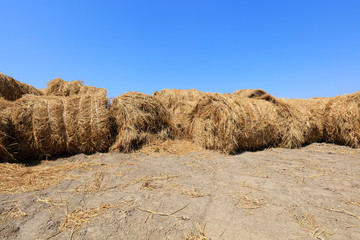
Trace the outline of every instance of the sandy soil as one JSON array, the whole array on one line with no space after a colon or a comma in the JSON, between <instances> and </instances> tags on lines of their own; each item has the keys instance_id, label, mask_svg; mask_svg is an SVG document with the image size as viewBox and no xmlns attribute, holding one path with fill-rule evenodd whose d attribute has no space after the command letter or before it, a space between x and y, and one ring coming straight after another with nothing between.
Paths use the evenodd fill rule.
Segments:
<instances>
[{"instance_id":1,"label":"sandy soil","mask_svg":"<svg viewBox=\"0 0 360 240\"><path fill-rule=\"evenodd\" d=\"M208 151L191 152L181 156L171 155L137 153L131 154L113 154L78 155L53 161L44 161L38 165L18 168L11 164L2 164L0 179L0 238L7 239L204 239L232 239L360 239L360 150L341 146L326 144L313 144L300 149L271 149L255 152L246 152L231 157Z\"/></svg>"}]
</instances>

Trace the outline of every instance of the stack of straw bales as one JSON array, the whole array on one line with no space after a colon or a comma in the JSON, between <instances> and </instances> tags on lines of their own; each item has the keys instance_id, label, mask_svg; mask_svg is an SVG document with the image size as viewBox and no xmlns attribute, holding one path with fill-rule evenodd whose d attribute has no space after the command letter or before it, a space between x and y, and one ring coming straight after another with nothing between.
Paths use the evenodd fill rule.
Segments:
<instances>
[{"instance_id":1,"label":"stack of straw bales","mask_svg":"<svg viewBox=\"0 0 360 240\"><path fill-rule=\"evenodd\" d=\"M13 78L2 73L0 73L0 97L1 97L8 100L13 101L22 97L23 95L28 94L39 95L43 95L41 91L31 86L13 79Z\"/></svg>"},{"instance_id":2,"label":"stack of straw bales","mask_svg":"<svg viewBox=\"0 0 360 240\"><path fill-rule=\"evenodd\" d=\"M27 95L15 102L10 118L15 130L14 136L18 143L19 148L16 154L16 159L24 160L40 158L51 156L62 155L68 153L93 153L97 151L106 152L110 144L109 117L108 102L103 95L82 95L66 98L61 97L37 96Z\"/></svg>"},{"instance_id":3,"label":"stack of straw bales","mask_svg":"<svg viewBox=\"0 0 360 240\"><path fill-rule=\"evenodd\" d=\"M170 115L169 113L158 100L151 96L142 93L134 92L128 92L114 99L110 107L111 111L111 117L113 120L116 138L116 140L110 150L112 151L129 152L140 148L142 145L150 143L154 141L162 141L174 138L174 129L170 120Z\"/></svg>"},{"instance_id":4,"label":"stack of straw bales","mask_svg":"<svg viewBox=\"0 0 360 240\"><path fill-rule=\"evenodd\" d=\"M360 147L360 92L355 93L336 97L330 99L326 105L325 109L324 124L324 140L327 142L351 146L351 147L358 148Z\"/></svg>"},{"instance_id":5,"label":"stack of straw bales","mask_svg":"<svg viewBox=\"0 0 360 240\"><path fill-rule=\"evenodd\" d=\"M48 83L48 88L44 90L46 95L51 96L66 96L64 97L78 95L90 94L94 94L106 96L107 94L107 90L103 88L99 88L90 86L83 85L83 81L80 81L80 80L68 82L60 78L56 78Z\"/></svg>"},{"instance_id":6,"label":"stack of straw bales","mask_svg":"<svg viewBox=\"0 0 360 240\"><path fill-rule=\"evenodd\" d=\"M213 95L210 93L202 92L195 89L184 90L174 89L165 89L160 92L157 91L153 93L153 97L159 100L163 105L169 112L171 116L171 119L178 131L179 137L185 137L186 131L185 132L187 120L189 115L202 97Z\"/></svg>"}]
</instances>

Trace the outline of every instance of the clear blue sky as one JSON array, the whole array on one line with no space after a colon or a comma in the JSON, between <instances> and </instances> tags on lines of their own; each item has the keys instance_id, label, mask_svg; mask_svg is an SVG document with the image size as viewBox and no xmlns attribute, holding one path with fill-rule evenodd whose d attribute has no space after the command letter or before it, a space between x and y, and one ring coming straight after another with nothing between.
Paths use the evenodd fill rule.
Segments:
<instances>
[{"instance_id":1,"label":"clear blue sky","mask_svg":"<svg viewBox=\"0 0 360 240\"><path fill-rule=\"evenodd\" d=\"M178 88L182 89L195 88L202 91L219 92L223 93L245 88L261 88L279 97L307 98L317 96L331 96L360 91L360 1L304 0L267 0L261 1L253 0L241 1L179 0L77 1L57 0L35 1L0 0L1 17L0 26L0 71L26 83L42 88L53 78L60 77L66 80L84 80L85 84L106 88L111 98L127 91L138 91L151 94L156 90L167 88Z\"/></svg>"}]
</instances>

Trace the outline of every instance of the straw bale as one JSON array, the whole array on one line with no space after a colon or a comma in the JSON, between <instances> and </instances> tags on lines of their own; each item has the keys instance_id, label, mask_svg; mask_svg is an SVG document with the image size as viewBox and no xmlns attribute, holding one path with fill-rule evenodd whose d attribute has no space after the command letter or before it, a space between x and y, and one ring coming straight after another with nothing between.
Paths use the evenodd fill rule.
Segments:
<instances>
[{"instance_id":1,"label":"straw bale","mask_svg":"<svg viewBox=\"0 0 360 240\"><path fill-rule=\"evenodd\" d=\"M63 111L63 104L61 98L41 97L27 95L16 101L16 106L13 111L11 119L15 127L15 136L20 147L17 157L19 159L41 158L47 156L59 155L66 152L65 132L62 115Z\"/></svg>"},{"instance_id":2,"label":"straw bale","mask_svg":"<svg viewBox=\"0 0 360 240\"><path fill-rule=\"evenodd\" d=\"M235 91L232 95L237 97L254 98L258 98L262 96L267 94L267 92L261 89L243 89Z\"/></svg>"},{"instance_id":3,"label":"straw bale","mask_svg":"<svg viewBox=\"0 0 360 240\"><path fill-rule=\"evenodd\" d=\"M6 75L2 73L0 73L0 97L4 97L3 98L8 100L13 101L22 97L23 95L28 94L39 95L43 95L42 92L32 86L29 85L16 80L11 77Z\"/></svg>"},{"instance_id":4,"label":"straw bale","mask_svg":"<svg viewBox=\"0 0 360 240\"><path fill-rule=\"evenodd\" d=\"M288 132L283 133L283 139L279 146L288 148L299 147L302 145L319 141L323 138L323 118L324 102L326 99L321 98L304 100L306 99L284 99L276 98L265 91L260 89L242 89L244 90L239 90L233 93L233 96L237 98L252 98L260 100L264 100L274 104L278 109L279 112L288 123L288 128L283 123L281 128Z\"/></svg>"},{"instance_id":5,"label":"straw bale","mask_svg":"<svg viewBox=\"0 0 360 240\"><path fill-rule=\"evenodd\" d=\"M307 109L296 108L291 104L275 98L270 95L266 94L257 99L243 97L215 94L204 97L200 100L191 113L187 122L188 126L187 131L191 139L197 144L205 148L217 150L230 154L245 150L255 150L273 146L278 147L293 148L300 147L305 143L314 141L319 138L315 123L306 118L311 116Z\"/></svg>"},{"instance_id":6,"label":"straw bale","mask_svg":"<svg viewBox=\"0 0 360 240\"><path fill-rule=\"evenodd\" d=\"M213 94L215 95L203 97L199 102L191 113L189 119L189 126L187 130L193 141L204 148L216 150L232 154L244 150L253 150L273 146L280 137L275 131L275 120L279 116L272 104L265 101L261 102L252 99L227 97L219 94Z\"/></svg>"},{"instance_id":7,"label":"straw bale","mask_svg":"<svg viewBox=\"0 0 360 240\"><path fill-rule=\"evenodd\" d=\"M340 144L349 146L355 148L360 148L360 91L355 93L336 97L330 99L326 105L325 109L324 124L324 140L327 142Z\"/></svg>"},{"instance_id":8,"label":"straw bale","mask_svg":"<svg viewBox=\"0 0 360 240\"><path fill-rule=\"evenodd\" d=\"M171 119L178 131L179 137L185 137L185 130L186 126L184 125L189 115L192 111L200 99L205 96L210 96L212 93L202 92L195 89L182 90L178 89L165 89L160 92L157 91L153 93L153 97L159 100L163 105L169 112L171 116Z\"/></svg>"},{"instance_id":9,"label":"straw bale","mask_svg":"<svg viewBox=\"0 0 360 240\"><path fill-rule=\"evenodd\" d=\"M90 86L83 85L83 81L78 80L69 82L64 80L60 78L56 78L48 83L48 87L45 91L46 95L51 96L66 96L64 97L70 96L88 94L99 94L105 96L107 95L107 90L103 88L99 88Z\"/></svg>"},{"instance_id":10,"label":"straw bale","mask_svg":"<svg viewBox=\"0 0 360 240\"><path fill-rule=\"evenodd\" d=\"M111 111L111 116L113 119L115 127L116 140L110 150L113 151L130 152L134 150L139 149L142 145L161 140L165 140L173 138L174 134L174 129L170 120L170 114L156 98L142 93L134 92L128 92L114 99L110 107Z\"/></svg>"},{"instance_id":11,"label":"straw bale","mask_svg":"<svg viewBox=\"0 0 360 240\"><path fill-rule=\"evenodd\" d=\"M93 153L97 151L106 151L110 144L109 123L108 119L109 115L106 98L100 95L82 95L68 98L44 96L40 97L36 96L27 95L16 101L16 105L13 110L11 116L11 120L14 125L15 131L15 138L20 146L16 158L20 160L40 159L46 157L61 155L68 153Z\"/></svg>"},{"instance_id":12,"label":"straw bale","mask_svg":"<svg viewBox=\"0 0 360 240\"><path fill-rule=\"evenodd\" d=\"M8 101L0 97L0 162L7 161L12 162L10 161L15 161L15 159L13 155L15 146L15 142L13 136L13 127L9 119L12 107L14 106L14 102Z\"/></svg>"},{"instance_id":13,"label":"straw bale","mask_svg":"<svg viewBox=\"0 0 360 240\"><path fill-rule=\"evenodd\" d=\"M84 153L89 154L97 152L105 152L109 149L111 137L110 132L110 119L108 99L102 94L91 95L80 95L66 98L65 113L64 112L66 129L67 145L67 149L69 153Z\"/></svg>"},{"instance_id":14,"label":"straw bale","mask_svg":"<svg viewBox=\"0 0 360 240\"><path fill-rule=\"evenodd\" d=\"M304 133L305 143L312 143L322 141L324 134L324 113L326 104L329 100L329 98L312 98L308 99L281 99L281 101L285 102L298 111L297 119L298 117Z\"/></svg>"}]
</instances>

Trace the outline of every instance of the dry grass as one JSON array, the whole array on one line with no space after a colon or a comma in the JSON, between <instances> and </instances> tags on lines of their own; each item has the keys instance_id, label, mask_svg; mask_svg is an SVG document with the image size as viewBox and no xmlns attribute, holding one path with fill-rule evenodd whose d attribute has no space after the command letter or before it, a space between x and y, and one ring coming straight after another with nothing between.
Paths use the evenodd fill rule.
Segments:
<instances>
[{"instance_id":1,"label":"dry grass","mask_svg":"<svg viewBox=\"0 0 360 240\"><path fill-rule=\"evenodd\" d=\"M10 219L16 219L23 218L27 216L27 213L21 210L18 204L14 203L16 204L12 204L11 207L6 208L4 209L0 209L0 223L4 222Z\"/></svg>"},{"instance_id":2,"label":"dry grass","mask_svg":"<svg viewBox=\"0 0 360 240\"><path fill-rule=\"evenodd\" d=\"M261 89L243 89L235 91L232 95L237 97L246 98L260 98L265 95L267 95L267 92Z\"/></svg>"},{"instance_id":3,"label":"dry grass","mask_svg":"<svg viewBox=\"0 0 360 240\"><path fill-rule=\"evenodd\" d=\"M181 216L175 216L175 214L181 211L186 208L189 204L186 205L170 213L164 213L151 210L142 208L140 207L135 208L139 210L140 210L140 211L149 213L153 215L163 216L167 216L177 218L184 220L187 220L188 218L189 217Z\"/></svg>"},{"instance_id":4,"label":"dry grass","mask_svg":"<svg viewBox=\"0 0 360 240\"><path fill-rule=\"evenodd\" d=\"M111 109L111 116L113 120L114 130L117 139L110 149L111 151L130 152L140 148L144 145L154 143L158 141L164 141L168 139L172 139L175 135L169 113L158 100L151 96L142 93L134 92L129 92L118 96L120 97L115 98L110 107Z\"/></svg>"},{"instance_id":5,"label":"dry grass","mask_svg":"<svg viewBox=\"0 0 360 240\"><path fill-rule=\"evenodd\" d=\"M51 212L51 210L56 209L63 208L67 206L69 201L61 199L45 198L40 198L39 196L35 195L36 199L37 197L37 202L43 203L46 207L46 209L50 214Z\"/></svg>"},{"instance_id":6,"label":"dry grass","mask_svg":"<svg viewBox=\"0 0 360 240\"><path fill-rule=\"evenodd\" d=\"M355 206L360 207L360 200L358 200L352 199L354 200L350 200L346 203L348 203Z\"/></svg>"},{"instance_id":7,"label":"dry grass","mask_svg":"<svg viewBox=\"0 0 360 240\"><path fill-rule=\"evenodd\" d=\"M217 94L203 97L197 104L189 115L187 132L191 139L198 145L208 149L216 150L232 154L244 150L257 150L263 148L275 146L286 147L298 147L301 143L299 129L297 129L286 104L274 104L270 102L247 98L242 98Z\"/></svg>"},{"instance_id":8,"label":"dry grass","mask_svg":"<svg viewBox=\"0 0 360 240\"><path fill-rule=\"evenodd\" d=\"M56 166L51 166L47 164L43 164L35 166L28 167L20 164L10 163L2 163L0 166L0 193L7 193L5 194L13 193L28 192L33 191L40 190L51 187L58 184L63 180L70 179L75 176L68 175L69 171L78 169L83 170L89 169L97 167L102 164L98 163L66 163Z\"/></svg>"},{"instance_id":9,"label":"dry grass","mask_svg":"<svg viewBox=\"0 0 360 240\"><path fill-rule=\"evenodd\" d=\"M66 97L70 96L88 94L94 94L101 95L105 97L106 97L107 93L107 89L83 85L83 81L78 80L74 81L68 82L60 78L56 78L48 83L48 88L44 90L45 94L51 96L62 96Z\"/></svg>"},{"instance_id":10,"label":"dry grass","mask_svg":"<svg viewBox=\"0 0 360 240\"><path fill-rule=\"evenodd\" d=\"M323 117L325 104L329 100L326 98L315 98L306 100L302 99L279 99L267 94L264 90L258 89L245 89L243 90L239 90L231 94L236 98L253 98L259 100L266 101L273 104L281 118L276 121L280 124L277 128L281 136L282 140L277 145L277 146L289 148L299 147L304 144L316 142L322 140L323 136Z\"/></svg>"},{"instance_id":11,"label":"dry grass","mask_svg":"<svg viewBox=\"0 0 360 240\"><path fill-rule=\"evenodd\" d=\"M184 90L174 89L165 89L160 92L154 92L153 95L154 98L158 99L169 112L171 116L171 119L175 126L178 131L178 137L182 137L182 138L186 137L185 129L187 126L186 124L188 116L192 111L198 102L202 97L212 95L211 93L202 92L195 89Z\"/></svg>"},{"instance_id":12,"label":"dry grass","mask_svg":"<svg viewBox=\"0 0 360 240\"><path fill-rule=\"evenodd\" d=\"M326 104L325 111L324 134L324 138L326 142L334 143L342 145L346 145L355 148L360 148L360 92L356 92L356 93L340 96L333 98Z\"/></svg>"},{"instance_id":13,"label":"dry grass","mask_svg":"<svg viewBox=\"0 0 360 240\"><path fill-rule=\"evenodd\" d=\"M91 185L87 185L85 182L85 184L80 186L76 188L76 191L81 192L89 192L93 193L97 192L102 189L103 185L104 172L100 171L95 174L94 179Z\"/></svg>"},{"instance_id":14,"label":"dry grass","mask_svg":"<svg viewBox=\"0 0 360 240\"><path fill-rule=\"evenodd\" d=\"M63 222L59 228L57 233L50 237L50 238L55 236L65 230L70 230L71 232L71 239L73 235L73 234L77 233L86 223L90 223L91 221L90 220L98 216L108 210L115 207L120 206L120 205L103 204L97 208L93 208L86 210L82 208L77 209L67 214Z\"/></svg>"},{"instance_id":15,"label":"dry grass","mask_svg":"<svg viewBox=\"0 0 360 240\"><path fill-rule=\"evenodd\" d=\"M236 204L235 205L236 207L244 209L255 209L260 208L266 205L266 201L263 199L261 199L251 198L245 195L241 195L237 200Z\"/></svg>"},{"instance_id":16,"label":"dry grass","mask_svg":"<svg viewBox=\"0 0 360 240\"><path fill-rule=\"evenodd\" d=\"M330 235L332 235L333 234L326 231L325 231L323 226L319 223L318 223L316 219L312 214L301 211L297 206L294 206L289 208L290 214L291 212L292 217L300 226L308 231L313 239L318 239L320 240L329 239Z\"/></svg>"},{"instance_id":17,"label":"dry grass","mask_svg":"<svg viewBox=\"0 0 360 240\"><path fill-rule=\"evenodd\" d=\"M202 193L199 188L195 188L191 189L181 189L181 194L184 195L189 196L193 198L196 198L208 196L211 194L207 193Z\"/></svg>"},{"instance_id":18,"label":"dry grass","mask_svg":"<svg viewBox=\"0 0 360 240\"><path fill-rule=\"evenodd\" d=\"M18 81L9 76L6 75L2 73L0 73L0 97L4 97L3 98L8 100L13 101L20 98L24 95L28 94L39 95L43 95L41 91L27 84Z\"/></svg>"},{"instance_id":19,"label":"dry grass","mask_svg":"<svg viewBox=\"0 0 360 240\"><path fill-rule=\"evenodd\" d=\"M13 107L13 102L10 102L0 98L0 162L8 161L9 162L15 162L16 160L13 155L16 147L15 142L13 135L14 134L13 127L10 121L11 107Z\"/></svg>"},{"instance_id":20,"label":"dry grass","mask_svg":"<svg viewBox=\"0 0 360 240\"><path fill-rule=\"evenodd\" d=\"M207 240L207 237L205 231L205 225L203 229L200 225L200 223L199 225L197 222L196 227L197 232L193 233L192 233L188 236L185 237L186 240Z\"/></svg>"},{"instance_id":21,"label":"dry grass","mask_svg":"<svg viewBox=\"0 0 360 240\"><path fill-rule=\"evenodd\" d=\"M68 98L43 96L41 97L28 95L16 101L16 104L11 113L11 121L14 126L15 132L14 136L18 145L16 159L21 160L28 160L39 159L52 156L62 155L68 153L93 153L98 151L103 152L108 150L110 143L110 130L108 103L106 98L100 95L81 95Z\"/></svg>"},{"instance_id":22,"label":"dry grass","mask_svg":"<svg viewBox=\"0 0 360 240\"><path fill-rule=\"evenodd\" d=\"M179 156L188 154L192 152L197 152L202 150L202 148L196 145L190 141L184 140L167 140L165 141L157 142L144 146L141 150L142 153L145 153L152 156L157 156L174 155Z\"/></svg>"}]
</instances>

